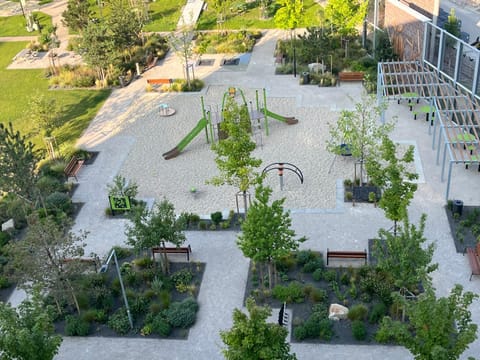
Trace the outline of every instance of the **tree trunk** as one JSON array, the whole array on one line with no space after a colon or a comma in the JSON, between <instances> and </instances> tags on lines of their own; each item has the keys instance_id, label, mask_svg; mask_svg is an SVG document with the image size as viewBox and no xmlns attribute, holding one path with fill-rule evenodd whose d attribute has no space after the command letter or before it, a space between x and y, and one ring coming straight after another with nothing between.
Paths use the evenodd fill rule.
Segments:
<instances>
[{"instance_id":1,"label":"tree trunk","mask_svg":"<svg viewBox=\"0 0 480 360\"><path fill-rule=\"evenodd\" d=\"M66 279L66 284L69 289L70 293L71 293L72 299L74 303L77 310L77 312L79 315L81 311L79 306L77 298L75 294L74 288L73 287L68 279Z\"/></svg>"},{"instance_id":2,"label":"tree trunk","mask_svg":"<svg viewBox=\"0 0 480 360\"><path fill-rule=\"evenodd\" d=\"M259 271L259 279L260 287L263 292L264 289L264 283L263 279L264 275L263 267L263 263L259 263L258 265Z\"/></svg>"},{"instance_id":3,"label":"tree trunk","mask_svg":"<svg viewBox=\"0 0 480 360\"><path fill-rule=\"evenodd\" d=\"M273 276L273 272L272 270L273 266L271 260L269 260L268 263L268 272L269 286L269 290L272 290Z\"/></svg>"},{"instance_id":4,"label":"tree trunk","mask_svg":"<svg viewBox=\"0 0 480 360\"><path fill-rule=\"evenodd\" d=\"M247 213L248 208L247 199L247 193L244 189L243 193L244 205L244 210L245 218Z\"/></svg>"},{"instance_id":5,"label":"tree trunk","mask_svg":"<svg viewBox=\"0 0 480 360\"><path fill-rule=\"evenodd\" d=\"M163 274L167 275L169 272L169 264L167 255L166 251L164 251L163 254L161 254L160 258L161 262L161 266ZM165 250L166 246L164 241L161 242L161 247Z\"/></svg>"}]
</instances>

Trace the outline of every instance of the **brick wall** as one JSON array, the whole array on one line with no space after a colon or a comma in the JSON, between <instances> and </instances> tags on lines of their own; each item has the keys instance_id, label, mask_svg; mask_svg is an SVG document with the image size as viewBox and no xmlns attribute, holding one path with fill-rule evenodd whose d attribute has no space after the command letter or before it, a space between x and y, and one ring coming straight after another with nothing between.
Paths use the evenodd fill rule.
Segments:
<instances>
[{"instance_id":1,"label":"brick wall","mask_svg":"<svg viewBox=\"0 0 480 360\"><path fill-rule=\"evenodd\" d=\"M423 46L424 28L424 23L430 19L413 10L414 9L404 2L413 3L413 1L409 1L385 0L385 27L388 33L396 54L403 60L407 61L421 59ZM433 0L416 0L415 3L433 3Z\"/></svg>"}]
</instances>

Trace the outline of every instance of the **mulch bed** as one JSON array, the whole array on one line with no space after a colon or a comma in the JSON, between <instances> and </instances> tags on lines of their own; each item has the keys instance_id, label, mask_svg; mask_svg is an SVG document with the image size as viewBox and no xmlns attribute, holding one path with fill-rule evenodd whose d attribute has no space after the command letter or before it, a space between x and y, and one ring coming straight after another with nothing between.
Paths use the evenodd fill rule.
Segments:
<instances>
[{"instance_id":1,"label":"mulch bed","mask_svg":"<svg viewBox=\"0 0 480 360\"><path fill-rule=\"evenodd\" d=\"M477 239L480 235L480 207L476 206L463 206L462 215L455 215L448 206L445 209L449 224L451 233L457 253L464 253L465 249L468 247L474 248L477 243Z\"/></svg>"}]
</instances>

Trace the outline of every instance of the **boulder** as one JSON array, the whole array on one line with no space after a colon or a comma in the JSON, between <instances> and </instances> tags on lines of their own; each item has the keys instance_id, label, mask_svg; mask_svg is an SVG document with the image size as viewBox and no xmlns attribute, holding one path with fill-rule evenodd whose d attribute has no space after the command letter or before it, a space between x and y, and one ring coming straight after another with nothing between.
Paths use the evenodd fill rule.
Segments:
<instances>
[{"instance_id":1,"label":"boulder","mask_svg":"<svg viewBox=\"0 0 480 360\"><path fill-rule=\"evenodd\" d=\"M339 321L337 320L345 319L347 318L348 310L349 312L348 308L339 304L331 304L329 308L329 319Z\"/></svg>"},{"instance_id":2,"label":"boulder","mask_svg":"<svg viewBox=\"0 0 480 360\"><path fill-rule=\"evenodd\" d=\"M311 73L316 72L316 73L323 72L326 70L326 66L324 64L320 63L309 63L308 66L309 70Z\"/></svg>"}]
</instances>

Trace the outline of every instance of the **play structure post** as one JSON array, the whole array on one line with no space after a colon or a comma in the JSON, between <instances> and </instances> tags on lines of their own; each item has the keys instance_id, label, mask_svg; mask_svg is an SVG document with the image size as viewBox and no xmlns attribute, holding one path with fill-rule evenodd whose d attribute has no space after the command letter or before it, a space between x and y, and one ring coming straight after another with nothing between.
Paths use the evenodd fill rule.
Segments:
<instances>
[{"instance_id":1,"label":"play structure post","mask_svg":"<svg viewBox=\"0 0 480 360\"><path fill-rule=\"evenodd\" d=\"M264 103L264 109L265 127L266 134L268 137L269 133L268 123L267 110L266 94L266 90L264 87L263 91Z\"/></svg>"},{"instance_id":2,"label":"play structure post","mask_svg":"<svg viewBox=\"0 0 480 360\"><path fill-rule=\"evenodd\" d=\"M278 172L280 184L280 189L282 192L284 187L283 170L284 170L283 163L278 163Z\"/></svg>"},{"instance_id":3,"label":"play structure post","mask_svg":"<svg viewBox=\"0 0 480 360\"><path fill-rule=\"evenodd\" d=\"M202 114L203 118L207 120L207 123L209 119L207 117L206 110L205 112L204 100L203 96L201 96L201 100ZM210 141L208 133L208 124L205 128L205 132L207 141L207 143L210 143ZM213 141L213 138L212 139Z\"/></svg>"}]
</instances>

